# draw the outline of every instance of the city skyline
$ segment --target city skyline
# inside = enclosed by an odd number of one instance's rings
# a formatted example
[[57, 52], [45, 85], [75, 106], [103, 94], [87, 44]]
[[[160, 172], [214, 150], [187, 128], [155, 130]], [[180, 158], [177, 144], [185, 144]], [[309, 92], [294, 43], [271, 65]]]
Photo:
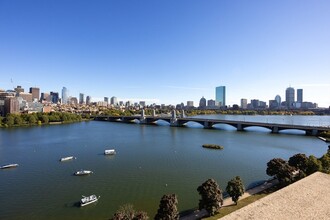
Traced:
[[0, 2], [0, 27], [3, 31], [0, 37], [0, 72], [2, 77], [0, 89], [12, 89], [19, 84], [25, 88], [38, 87], [44, 92], [61, 92], [62, 87], [67, 87], [71, 96], [78, 97], [80, 92], [102, 102], [104, 97], [117, 97], [122, 100], [131, 100], [170, 104], [174, 105], [182, 102], [193, 101], [195, 106], [203, 95], [207, 99], [215, 99], [214, 88], [220, 85], [226, 86], [226, 105], [240, 104], [242, 98], [249, 100], [256, 99], [268, 101], [279, 95], [284, 99], [286, 87], [304, 90], [304, 101], [316, 102], [321, 107], [330, 107], [330, 67], [328, 61], [330, 57], [330, 14], [330, 2], [326, 1], [248, 1], [188, 1], [119, 1], [98, 1], [92, 4], [88, 1], [62, 1], [50, 2], [13, 0]]

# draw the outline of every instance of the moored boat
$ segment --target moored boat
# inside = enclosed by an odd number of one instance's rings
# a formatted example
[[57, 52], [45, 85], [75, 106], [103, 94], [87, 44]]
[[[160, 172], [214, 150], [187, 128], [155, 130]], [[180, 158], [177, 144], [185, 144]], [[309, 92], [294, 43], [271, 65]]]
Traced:
[[112, 155], [116, 154], [116, 153], [115, 149], [107, 149], [109, 150], [105, 150], [104, 153], [106, 155]]
[[92, 195], [88, 196], [83, 196], [83, 197], [80, 201], [80, 206], [82, 206], [80, 207], [85, 206], [92, 203], [97, 202], [100, 197], [101, 196], [97, 197], [96, 195]]
[[67, 156], [69, 157], [64, 157], [60, 159], [61, 162], [66, 161], [67, 161], [71, 160], [76, 159], [76, 158], [72, 156]]
[[8, 165], [4, 165], [0, 167], [0, 169], [5, 169], [18, 167], [20, 165], [16, 164], [6, 164]]
[[92, 174], [94, 172], [87, 170], [79, 170], [81, 171], [76, 171], [74, 174], [74, 175], [79, 176]]

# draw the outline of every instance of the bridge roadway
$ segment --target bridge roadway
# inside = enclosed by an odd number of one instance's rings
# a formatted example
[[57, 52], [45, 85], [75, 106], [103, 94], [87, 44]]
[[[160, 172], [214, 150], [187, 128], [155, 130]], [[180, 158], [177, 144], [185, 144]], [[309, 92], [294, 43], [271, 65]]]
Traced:
[[184, 127], [186, 123], [191, 122], [195, 122], [201, 124], [205, 128], [212, 129], [214, 124], [225, 124], [230, 125], [234, 127], [239, 131], [244, 131], [245, 128], [250, 127], [261, 127], [269, 129], [273, 133], [277, 133], [283, 130], [301, 130], [306, 132], [306, 135], [318, 136], [321, 132], [326, 131], [330, 131], [330, 127], [315, 126], [311, 126], [288, 124], [267, 123], [261, 122], [235, 121], [231, 120], [211, 119], [191, 118], [180, 118], [172, 117], [164, 116], [166, 117], [160, 116], [148, 116], [142, 117], [139, 115], [135, 116], [98, 116], [94, 118], [94, 120], [101, 121], [117, 122], [128, 123], [133, 123], [137, 120], [142, 124], [155, 125], [158, 120], [162, 120], [168, 122], [171, 126], [180, 127]]

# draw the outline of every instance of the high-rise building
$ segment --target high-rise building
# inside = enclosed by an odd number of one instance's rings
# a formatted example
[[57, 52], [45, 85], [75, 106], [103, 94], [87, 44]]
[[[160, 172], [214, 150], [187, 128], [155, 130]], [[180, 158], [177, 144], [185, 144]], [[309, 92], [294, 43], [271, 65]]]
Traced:
[[85, 94], [81, 93], [79, 95], [79, 104], [84, 104], [84, 95]]
[[5, 99], [5, 115], [8, 114], [15, 113], [19, 112], [19, 102], [16, 97], [10, 97]]
[[208, 100], [207, 102], [207, 106], [214, 107], [216, 106], [216, 101], [211, 99], [212, 100]]
[[41, 93], [40, 101], [46, 101], [50, 95], [49, 93]]
[[50, 92], [51, 100], [52, 103], [58, 103], [59, 99], [59, 93], [57, 92]]
[[281, 105], [281, 97], [278, 95], [275, 96], [275, 100], [277, 103], [278, 107], [282, 106]]
[[247, 99], [241, 99], [241, 108], [243, 109], [247, 109]]
[[303, 89], [297, 89], [297, 102], [301, 104], [302, 102], [303, 104]]
[[111, 97], [110, 102], [111, 105], [118, 105], [117, 97], [113, 97], [115, 96]]
[[13, 89], [17, 92], [15, 93], [24, 93], [24, 88], [20, 87], [22, 86], [18, 86], [15, 88]]
[[226, 87], [224, 86], [218, 86], [220, 87], [216, 87], [216, 100], [220, 105], [221, 106], [225, 106], [226, 104]]
[[32, 99], [34, 102], [35, 99], [39, 101], [40, 97], [40, 89], [35, 87], [31, 87], [30, 90], [31, 95], [32, 93]]
[[251, 102], [252, 108], [257, 109], [258, 109], [260, 105], [260, 101], [258, 99], [255, 99], [251, 100]]
[[203, 96], [200, 100], [199, 104], [199, 108], [204, 109], [206, 106], [206, 100]]
[[66, 87], [63, 87], [62, 90], [62, 104], [67, 104], [68, 100], [68, 91]]
[[288, 109], [292, 109], [295, 101], [295, 92], [294, 88], [290, 87], [289, 86], [286, 90], [286, 105]]
[[109, 98], [108, 97], [104, 97], [104, 102], [106, 102], [107, 106], [109, 102]]
[[91, 104], [91, 96], [86, 96], [86, 104], [89, 105]]
[[194, 105], [193, 101], [187, 101], [187, 107], [194, 107]]

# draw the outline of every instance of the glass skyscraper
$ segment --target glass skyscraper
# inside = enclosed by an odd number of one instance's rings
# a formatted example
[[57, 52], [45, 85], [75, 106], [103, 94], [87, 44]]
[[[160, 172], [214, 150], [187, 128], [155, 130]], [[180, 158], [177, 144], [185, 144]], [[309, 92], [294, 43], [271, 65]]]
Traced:
[[68, 100], [68, 91], [66, 87], [63, 87], [62, 90], [62, 104], [67, 104]]
[[217, 101], [220, 105], [221, 106], [225, 106], [226, 104], [226, 87], [224, 86], [218, 86], [220, 87], [216, 87], [216, 103]]
[[286, 105], [288, 109], [292, 109], [295, 101], [295, 92], [294, 88], [290, 87], [289, 86], [286, 90]]
[[303, 89], [297, 89], [297, 101], [298, 103], [302, 103], [303, 101]]

